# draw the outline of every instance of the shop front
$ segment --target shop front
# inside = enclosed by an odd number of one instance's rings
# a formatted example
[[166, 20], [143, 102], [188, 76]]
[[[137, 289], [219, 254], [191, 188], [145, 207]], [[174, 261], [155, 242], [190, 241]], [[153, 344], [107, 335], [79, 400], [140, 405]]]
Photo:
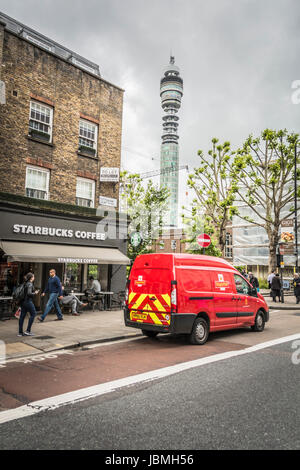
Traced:
[[[36, 299], [36, 306], [40, 311], [44, 306], [40, 295], [45, 288], [49, 275], [49, 269], [54, 268], [66, 289], [82, 293], [90, 286], [90, 276], [100, 281], [102, 291], [107, 291], [118, 293], [125, 290], [126, 276], [126, 265], [130, 263], [126, 253], [126, 238], [119, 235], [126, 232], [125, 227], [109, 230], [111, 223], [115, 224], [115, 219], [105, 220], [97, 218], [60, 215], [38, 211], [25, 211], [20, 209], [0, 207], [1, 224], [0, 229], [0, 315], [9, 311], [10, 301], [14, 290], [18, 284], [22, 282], [24, 275], [29, 272], [33, 272], [35, 276], [35, 286], [40, 292]], [[114, 232], [114, 238], [107, 235]]]

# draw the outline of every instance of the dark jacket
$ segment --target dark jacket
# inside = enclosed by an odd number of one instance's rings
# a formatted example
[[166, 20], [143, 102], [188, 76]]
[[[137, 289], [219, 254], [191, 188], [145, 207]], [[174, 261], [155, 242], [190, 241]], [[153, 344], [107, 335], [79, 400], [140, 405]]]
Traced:
[[271, 288], [271, 289], [275, 291], [276, 290], [280, 290], [281, 288], [281, 281], [279, 277], [280, 276], [276, 276], [272, 279]]
[[31, 300], [32, 301], [35, 294], [35, 289], [32, 283], [28, 281], [25, 285], [25, 297], [23, 301], [23, 302], [27, 302]]
[[294, 279], [293, 283], [294, 285], [294, 292], [295, 296], [300, 296], [300, 278], [296, 278], [298, 279]]
[[48, 280], [48, 282], [45, 290], [44, 293], [50, 293], [48, 294], [54, 293], [59, 294], [57, 295], [62, 296], [62, 289], [60, 279], [55, 275], [54, 277], [50, 277]]
[[253, 287], [258, 288], [259, 288], [259, 283], [257, 278], [253, 276], [248, 279], [250, 283], [251, 283]]

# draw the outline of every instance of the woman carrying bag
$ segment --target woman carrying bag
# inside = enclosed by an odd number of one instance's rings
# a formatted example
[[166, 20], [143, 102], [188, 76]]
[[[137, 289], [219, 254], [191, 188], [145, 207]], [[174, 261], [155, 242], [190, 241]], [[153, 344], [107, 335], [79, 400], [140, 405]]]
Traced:
[[[20, 305], [21, 307], [21, 311], [19, 319], [19, 332], [18, 336], [33, 336], [33, 333], [31, 333], [31, 328], [35, 318], [36, 314], [36, 310], [34, 305], [33, 300], [34, 295], [40, 291], [34, 289], [33, 283], [34, 281], [34, 273], [29, 273], [24, 277], [25, 285], [25, 295]], [[23, 334], [23, 326], [25, 318], [28, 311], [30, 316], [27, 327], [27, 330]]]

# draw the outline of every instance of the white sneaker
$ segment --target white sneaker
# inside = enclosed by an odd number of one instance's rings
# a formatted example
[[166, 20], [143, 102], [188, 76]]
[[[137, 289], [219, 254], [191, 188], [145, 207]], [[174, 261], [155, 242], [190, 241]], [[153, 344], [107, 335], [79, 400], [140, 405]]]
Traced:
[[24, 335], [29, 336], [35, 336], [33, 333], [29, 332], [26, 331], [24, 334]]

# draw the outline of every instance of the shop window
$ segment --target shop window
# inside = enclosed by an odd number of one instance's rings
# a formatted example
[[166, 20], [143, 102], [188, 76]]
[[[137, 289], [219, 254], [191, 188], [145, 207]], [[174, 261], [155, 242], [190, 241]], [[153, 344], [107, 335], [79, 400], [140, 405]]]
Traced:
[[4, 296], [11, 296], [18, 284], [18, 263], [13, 263], [1, 262], [0, 265], [0, 294]]
[[100, 283], [102, 292], [103, 291], [107, 291], [108, 289], [108, 265], [88, 265], [87, 274], [87, 278], [84, 283], [85, 288], [89, 288], [91, 284], [92, 283], [88, 280], [91, 276], [95, 279], [97, 279]]
[[82, 266], [81, 264], [73, 263], [66, 264], [64, 279], [64, 285], [67, 290], [73, 290], [80, 291], [81, 289], [81, 276]]
[[85, 153], [95, 156], [97, 151], [97, 125], [85, 120], [80, 119], [79, 124], [79, 151]]
[[89, 207], [94, 207], [95, 189], [95, 182], [96, 181], [87, 179], [81, 178], [77, 178], [76, 199], [76, 204], [80, 206]]
[[44, 104], [39, 103], [31, 100], [30, 105], [29, 133], [32, 137], [48, 142], [52, 142], [52, 130], [53, 112], [53, 108]]
[[39, 168], [31, 167], [26, 167], [26, 184], [25, 182], [26, 189], [26, 196], [39, 199], [49, 199], [49, 180], [50, 174], [49, 170], [43, 170]]

